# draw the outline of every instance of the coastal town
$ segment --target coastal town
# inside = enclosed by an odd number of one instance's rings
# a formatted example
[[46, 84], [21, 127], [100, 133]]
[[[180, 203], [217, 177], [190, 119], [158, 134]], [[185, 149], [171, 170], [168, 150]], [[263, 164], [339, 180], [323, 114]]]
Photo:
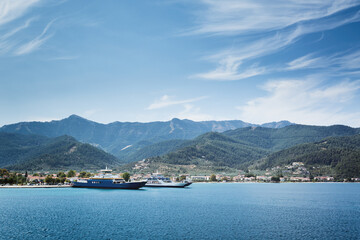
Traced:
[[[281, 167], [279, 166], [267, 170], [261, 174], [257, 174], [250, 172], [239, 171], [238, 175], [223, 174], [199, 175], [183, 174], [178, 175], [174, 174], [163, 174], [175, 182], [186, 181], [195, 183], [200, 182], [217, 182], [226, 183], [230, 182], [245, 183], [263, 183], [296, 182], [360, 182], [360, 178], [341, 179], [337, 179], [332, 176], [326, 175], [312, 176], [302, 162], [293, 162], [292, 164]], [[97, 172], [89, 171], [82, 171], [76, 172], [75, 170], [61, 171], [56, 173], [48, 172], [23, 173], [11, 172], [5, 169], [0, 169], [0, 186], [4, 187], [9, 186], [70, 186], [72, 182], [82, 179], [87, 179], [97, 174]], [[130, 182], [144, 180], [152, 177], [155, 173], [135, 173], [131, 175], [128, 173], [114, 172], [114, 173]], [[146, 164], [134, 166], [137, 169], [146, 168]]]

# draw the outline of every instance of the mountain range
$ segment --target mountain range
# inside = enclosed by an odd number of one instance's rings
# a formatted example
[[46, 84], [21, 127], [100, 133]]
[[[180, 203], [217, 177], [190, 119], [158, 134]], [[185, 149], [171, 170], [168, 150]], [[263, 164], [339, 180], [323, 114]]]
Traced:
[[[0, 132], [40, 135], [53, 138], [65, 135], [71, 136], [82, 142], [91, 144], [98, 147], [115, 156], [123, 162], [129, 162], [139, 160], [136, 156], [136, 152], [148, 146], [168, 140], [181, 140], [192, 139], [202, 134], [209, 132], [222, 132], [234, 129], [252, 126], [254, 127], [259, 125], [244, 122], [239, 120], [223, 121], [209, 121], [197, 122], [189, 120], [182, 120], [175, 118], [169, 121], [163, 122], [151, 122], [147, 123], [131, 122], [115, 122], [107, 124], [103, 124], [91, 121], [76, 115], [72, 115], [65, 119], [47, 122], [22, 122], [14, 124], [6, 125], [0, 128]], [[292, 125], [292, 123], [285, 121], [262, 124], [269, 128], [280, 128], [285, 126]]]
[[206, 173], [223, 171], [227, 172], [250, 169], [257, 169], [262, 170], [299, 161], [314, 169], [325, 166], [330, 172], [340, 176], [358, 176], [359, 143], [360, 129], [341, 125], [327, 126], [313, 126], [293, 124], [286, 121], [269, 123], [261, 126], [240, 121], [213, 121], [199, 122], [175, 119], [165, 122], [138, 123], [116, 122], [108, 124], [102, 124], [87, 120], [73, 114], [68, 118], [59, 121], [43, 122], [24, 122], [3, 126], [0, 130], [0, 167], [6, 167], [17, 170], [76, 169], [97, 169], [102, 168], [106, 165], [132, 171], [139, 165], [146, 167], [147, 171], [157, 170], [161, 168], [166, 171], [180, 173], [197, 172]]

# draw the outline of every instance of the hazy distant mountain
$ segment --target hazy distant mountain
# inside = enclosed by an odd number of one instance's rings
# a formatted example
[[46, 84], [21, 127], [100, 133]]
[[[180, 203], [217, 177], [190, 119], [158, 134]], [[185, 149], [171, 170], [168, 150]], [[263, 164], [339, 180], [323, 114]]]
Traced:
[[73, 137], [67, 136], [62, 136], [54, 138], [50, 138], [33, 135], [12, 134], [6, 133], [0, 133], [0, 167], [5, 167], [9, 169], [20, 170], [54, 170], [83, 169], [98, 169], [102, 168], [106, 165], [110, 166], [119, 165], [118, 160], [113, 156], [93, 146], [76, 141]]
[[[178, 139], [182, 140], [187, 139], [192, 139], [207, 132], [223, 132], [229, 130], [257, 125], [244, 122], [239, 120], [225, 121], [209, 121], [197, 122], [189, 120], [182, 120], [174, 118], [170, 121], [164, 122], [151, 122], [147, 123], [129, 122], [115, 122], [108, 124], [100, 124], [80, 117], [72, 114], [71, 116], [63, 120], [47, 122], [24, 122], [3, 126], [0, 131], [3, 132], [40, 135], [50, 137], [56, 137], [64, 135], [68, 135], [73, 137], [82, 142], [90, 143], [103, 149], [108, 152], [113, 154], [121, 159], [128, 161], [132, 161], [135, 152], [145, 147], [164, 141]], [[284, 121], [277, 123], [264, 124], [269, 127], [282, 127], [291, 123]]]

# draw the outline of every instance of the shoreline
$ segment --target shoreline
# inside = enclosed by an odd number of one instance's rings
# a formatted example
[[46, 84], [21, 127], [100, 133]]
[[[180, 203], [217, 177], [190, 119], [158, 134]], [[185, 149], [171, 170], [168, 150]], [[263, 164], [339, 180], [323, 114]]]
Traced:
[[0, 186], [0, 188], [68, 188], [72, 186], [69, 185], [19, 185], [21, 186], [17, 185], [10, 185], [8, 186]]

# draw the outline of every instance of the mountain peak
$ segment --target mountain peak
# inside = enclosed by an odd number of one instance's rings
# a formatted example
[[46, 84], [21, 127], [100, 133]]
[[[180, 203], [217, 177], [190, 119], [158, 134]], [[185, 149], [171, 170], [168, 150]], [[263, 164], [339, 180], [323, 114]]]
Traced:
[[70, 121], [68, 120], [73, 121], [77, 121], [88, 122], [92, 122], [92, 121], [82, 117], [75, 114], [70, 115], [68, 118], [66, 118], [61, 120], [61, 121], [65, 120], [65, 121], [67, 120]]
[[[85, 119], [75, 114], [70, 115], [67, 119]], [[86, 120], [86, 119], [85, 120]]]

